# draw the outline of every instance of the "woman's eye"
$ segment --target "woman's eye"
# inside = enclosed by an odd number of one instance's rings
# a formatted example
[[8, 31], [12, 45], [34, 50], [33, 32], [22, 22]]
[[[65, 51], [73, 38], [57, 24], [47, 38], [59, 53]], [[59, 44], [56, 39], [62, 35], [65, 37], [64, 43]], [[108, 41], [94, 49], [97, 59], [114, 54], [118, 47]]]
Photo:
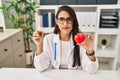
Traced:
[[72, 18], [69, 18], [66, 20], [71, 21], [72, 21]]
[[71, 21], [71, 19], [67, 19], [67, 21]]
[[64, 18], [60, 18], [59, 20], [64, 21]]

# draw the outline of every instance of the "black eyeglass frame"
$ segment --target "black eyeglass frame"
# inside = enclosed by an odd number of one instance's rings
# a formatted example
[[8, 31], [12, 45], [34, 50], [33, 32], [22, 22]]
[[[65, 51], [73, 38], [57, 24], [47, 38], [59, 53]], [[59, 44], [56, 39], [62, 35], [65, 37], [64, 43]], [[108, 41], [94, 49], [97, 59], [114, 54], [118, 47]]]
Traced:
[[70, 24], [73, 22], [74, 18], [70, 17], [66, 18], [62, 17], [58, 18], [57, 19], [60, 24], [62, 24], [66, 21], [69, 25]]

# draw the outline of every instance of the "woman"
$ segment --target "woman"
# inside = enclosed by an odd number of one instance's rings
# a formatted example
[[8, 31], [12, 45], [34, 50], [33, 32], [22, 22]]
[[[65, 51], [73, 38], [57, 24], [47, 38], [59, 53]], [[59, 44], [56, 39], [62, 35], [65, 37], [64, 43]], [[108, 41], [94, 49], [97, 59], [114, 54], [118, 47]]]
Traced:
[[40, 71], [43, 71], [49, 68], [54, 68], [58, 69], [62, 68], [73, 69], [82, 69], [90, 73], [95, 73], [97, 71], [98, 67], [98, 61], [94, 54], [95, 53], [93, 49], [94, 41], [93, 36], [86, 34], [86, 38], [84, 43], [82, 44], [77, 44], [74, 40], [74, 36], [79, 33], [80, 33], [79, 30], [78, 23], [75, 12], [74, 11], [71, 7], [67, 6], [61, 6], [58, 11], [56, 15], [55, 24], [56, 22], [55, 26], [54, 33], [46, 35], [43, 40], [43, 33], [39, 35], [39, 31], [36, 30], [33, 34], [33, 40], [35, 43], [37, 48], [35, 53], [34, 62], [35, 68]]

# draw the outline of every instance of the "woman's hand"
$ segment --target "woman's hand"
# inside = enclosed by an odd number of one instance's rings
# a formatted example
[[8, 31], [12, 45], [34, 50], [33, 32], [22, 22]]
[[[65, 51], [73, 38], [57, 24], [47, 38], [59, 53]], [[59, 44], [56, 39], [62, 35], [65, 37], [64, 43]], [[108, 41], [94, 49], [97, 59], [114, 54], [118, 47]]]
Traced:
[[39, 30], [35, 30], [37, 31], [33, 32], [33, 40], [36, 45], [36, 46], [40, 46], [43, 41], [43, 32]]
[[94, 37], [93, 36], [89, 34], [85, 34], [86, 37], [84, 42], [81, 44], [77, 44], [83, 47], [87, 52], [88, 53], [92, 53], [93, 52], [94, 44]]
[[[83, 46], [82, 47], [86, 50], [87, 54], [89, 54], [93, 53], [94, 49], [93, 51], [94, 45], [94, 37], [92, 35], [86, 34], [85, 35], [85, 41], [82, 43], [77, 45]], [[88, 56], [90, 60], [94, 62], [95, 60], [96, 62], [96, 59], [94, 55], [92, 56]]]
[[37, 30], [33, 32], [33, 38], [32, 38], [34, 42], [36, 45], [37, 49], [36, 50], [36, 54], [40, 54], [43, 50], [43, 32], [39, 30]]

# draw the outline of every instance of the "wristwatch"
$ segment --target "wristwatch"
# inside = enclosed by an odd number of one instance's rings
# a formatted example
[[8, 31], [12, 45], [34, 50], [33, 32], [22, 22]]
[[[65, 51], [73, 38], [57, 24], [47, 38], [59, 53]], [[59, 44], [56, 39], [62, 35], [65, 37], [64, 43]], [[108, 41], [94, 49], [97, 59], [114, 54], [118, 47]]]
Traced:
[[93, 56], [95, 53], [95, 51], [91, 52], [93, 53], [87, 53], [86, 51], [87, 56]]

